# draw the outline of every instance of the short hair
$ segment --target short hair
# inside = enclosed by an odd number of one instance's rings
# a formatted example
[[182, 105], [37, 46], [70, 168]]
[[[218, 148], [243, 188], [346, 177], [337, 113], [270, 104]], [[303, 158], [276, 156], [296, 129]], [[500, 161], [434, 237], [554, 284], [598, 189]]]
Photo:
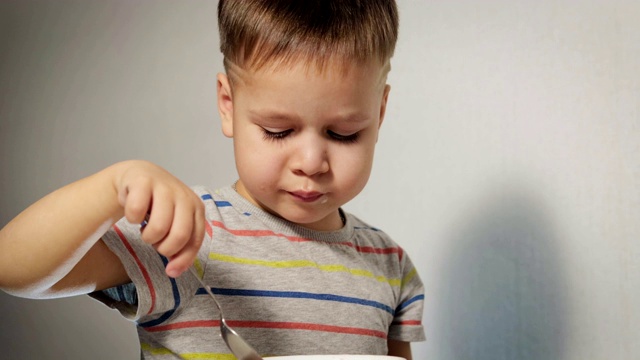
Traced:
[[302, 60], [323, 70], [327, 63], [336, 61], [343, 66], [355, 63], [366, 63], [374, 58], [385, 66], [393, 55], [398, 35], [398, 10], [394, 0], [220, 0], [218, 6], [218, 23], [220, 34], [220, 49], [223, 54], [225, 71], [231, 63], [244, 69], [256, 70], [268, 66], [286, 65]]

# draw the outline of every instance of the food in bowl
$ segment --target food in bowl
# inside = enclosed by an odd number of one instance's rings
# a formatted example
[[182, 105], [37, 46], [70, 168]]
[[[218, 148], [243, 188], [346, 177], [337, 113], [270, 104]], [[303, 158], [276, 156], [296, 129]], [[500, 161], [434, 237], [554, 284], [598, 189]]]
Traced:
[[265, 360], [331, 360], [406, 360], [403, 358], [393, 356], [379, 355], [300, 355], [298, 356], [294, 355], [292, 356], [285, 356], [269, 357], [265, 357]]

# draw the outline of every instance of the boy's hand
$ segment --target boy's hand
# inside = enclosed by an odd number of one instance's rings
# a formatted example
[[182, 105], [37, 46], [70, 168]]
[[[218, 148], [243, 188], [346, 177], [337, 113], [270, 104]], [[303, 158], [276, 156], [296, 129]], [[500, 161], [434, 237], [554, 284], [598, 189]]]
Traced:
[[142, 223], [148, 214], [147, 224], [141, 231], [141, 237], [144, 242], [150, 244], [161, 254], [170, 259], [166, 269], [167, 276], [177, 277], [192, 264], [203, 241], [204, 236], [205, 214], [203, 202], [189, 187], [165, 170], [154, 164], [144, 161], [131, 161], [122, 171], [115, 184], [118, 195], [118, 200], [124, 211], [124, 216], [129, 222], [137, 224]]

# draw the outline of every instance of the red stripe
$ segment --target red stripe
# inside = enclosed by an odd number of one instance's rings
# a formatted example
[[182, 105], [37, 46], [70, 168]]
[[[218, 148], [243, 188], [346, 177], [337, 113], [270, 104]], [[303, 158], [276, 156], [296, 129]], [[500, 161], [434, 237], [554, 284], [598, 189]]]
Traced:
[[422, 325], [422, 322], [419, 320], [406, 320], [404, 321], [394, 322], [391, 324], [396, 325], [414, 325], [412, 326]]
[[234, 235], [239, 236], [250, 236], [255, 237], [272, 236], [283, 237], [291, 241], [301, 242], [308, 241], [312, 240], [304, 238], [298, 237], [289, 236], [282, 234], [276, 233], [270, 230], [246, 230], [230, 229], [225, 226], [226, 225], [219, 221], [212, 221], [212, 225], [216, 227], [220, 228]]
[[392, 254], [396, 253], [399, 254], [401, 253], [401, 249], [397, 247], [387, 248], [379, 248], [356, 246], [355, 248], [360, 252], [366, 253], [387, 254]]
[[[305, 238], [285, 235], [268, 230], [247, 230], [229, 229], [222, 222], [216, 221], [212, 221], [212, 225], [228, 232], [233, 235], [240, 236], [256, 237], [273, 236], [284, 238], [292, 242], [309, 242], [314, 240]], [[362, 253], [389, 254], [398, 254], [399, 259], [402, 260], [402, 249], [398, 247], [382, 248], [378, 248], [367, 246], [357, 246], [349, 242], [340, 242], [336, 243], [327, 243], [331, 245], [346, 246], [353, 248], [357, 251]]]
[[156, 300], [156, 295], [151, 278], [147, 270], [139, 258], [130, 244], [128, 240], [117, 226], [118, 225], [113, 225], [114, 229], [120, 238], [123, 244], [129, 252], [134, 259], [142, 274], [146, 282], [150, 292], [151, 301], [151, 305], [149, 310], [147, 314], [151, 314], [155, 306]]
[[247, 321], [229, 321], [229, 325], [233, 327], [247, 327], [260, 328], [283, 329], [290, 329], [305, 330], [318, 331], [349, 334], [371, 336], [387, 339], [387, 333], [385, 332], [361, 328], [336, 326], [308, 323], [282, 322]]
[[205, 230], [207, 234], [211, 239], [213, 231], [211, 225], [207, 220], [205, 223]]
[[[239, 328], [252, 328], [275, 329], [303, 330], [360, 335], [377, 337], [386, 339], [387, 335], [385, 332], [361, 328], [336, 326], [310, 323], [282, 322], [252, 321], [233, 321], [226, 321], [230, 327]], [[192, 321], [182, 322], [165, 325], [146, 328], [145, 330], [151, 332], [156, 332], [198, 327], [218, 327], [221, 321], [215, 320], [202, 320], [200, 321]]]
[[221, 324], [219, 320], [201, 320], [197, 321], [189, 321], [169, 324], [165, 325], [149, 327], [145, 328], [146, 331], [151, 332], [157, 332], [173, 330], [178, 329], [192, 328], [203, 327], [217, 327]]

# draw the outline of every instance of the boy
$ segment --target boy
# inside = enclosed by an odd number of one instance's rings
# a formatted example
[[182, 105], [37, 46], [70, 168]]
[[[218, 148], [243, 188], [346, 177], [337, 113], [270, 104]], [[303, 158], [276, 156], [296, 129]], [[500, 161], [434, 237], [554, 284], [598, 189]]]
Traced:
[[388, 354], [411, 358], [409, 342], [423, 340], [422, 315], [423, 287], [408, 256], [388, 236], [339, 208], [361, 192], [370, 174], [377, 135], [384, 117], [389, 90], [386, 80], [397, 36], [397, 8], [392, 0], [344, 1], [226, 0], [219, 3], [219, 26], [226, 73], [218, 75], [218, 105], [224, 134], [232, 138], [239, 179], [234, 185], [213, 192], [201, 187], [190, 188], [160, 167], [144, 161], [123, 161], [49, 194], [25, 210], [0, 231], [0, 288], [19, 296], [43, 298], [88, 294], [116, 308], [136, 322], [144, 358], [233, 358], [218, 335], [218, 315], [206, 293], [186, 270], [191, 265], [218, 296], [230, 324], [262, 355], [359, 353], [364, 354]]

